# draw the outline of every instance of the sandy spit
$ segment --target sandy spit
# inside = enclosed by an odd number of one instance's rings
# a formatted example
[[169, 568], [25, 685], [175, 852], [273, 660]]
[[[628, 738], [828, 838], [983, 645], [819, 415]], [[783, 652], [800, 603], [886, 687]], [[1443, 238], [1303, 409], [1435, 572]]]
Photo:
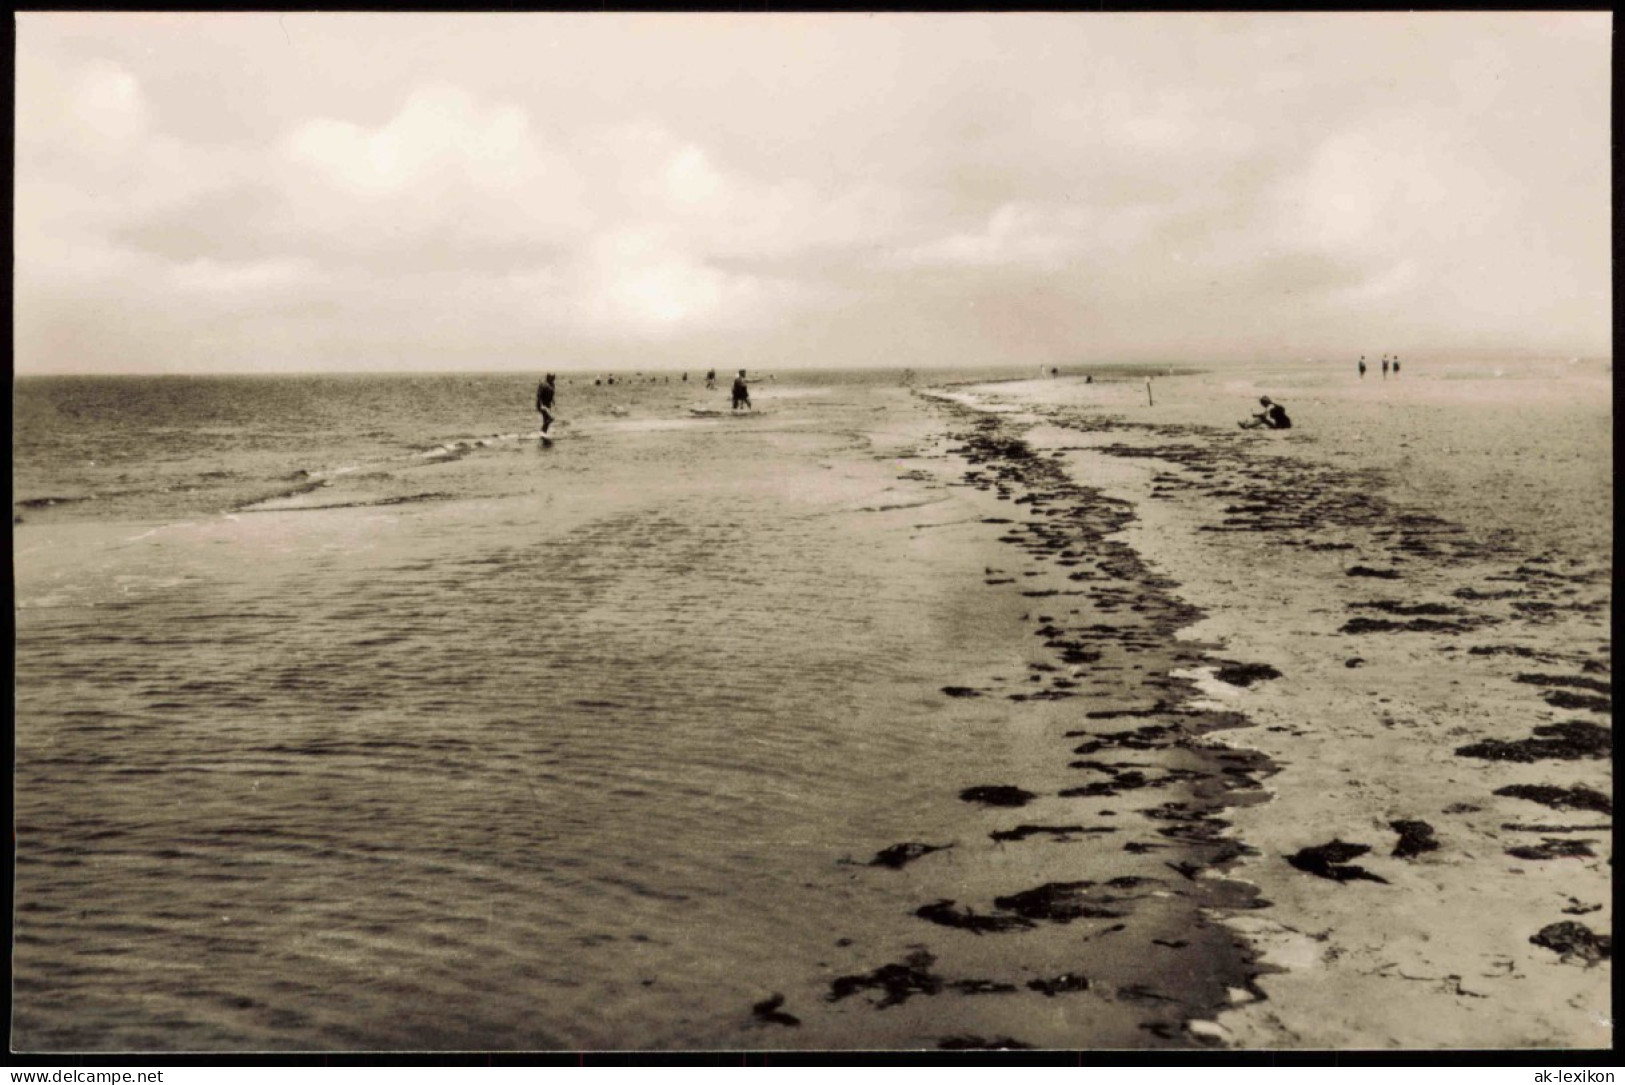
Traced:
[[[1214, 647], [1195, 674], [1209, 706], [1243, 714], [1253, 726], [1225, 733], [1229, 743], [1265, 755], [1278, 769], [1266, 782], [1270, 801], [1233, 810], [1228, 833], [1246, 852], [1228, 874], [1253, 884], [1270, 906], [1222, 917], [1260, 953], [1262, 999], [1221, 1014], [1214, 1036], [1242, 1048], [1605, 1048], [1611, 1044], [1611, 484], [1607, 377], [1541, 370], [1518, 381], [1456, 374], [1450, 379], [1361, 384], [1350, 375], [1201, 376], [1109, 385], [1036, 381], [960, 390], [961, 399], [997, 410], [1036, 449], [1059, 453], [1070, 475], [1134, 507], [1123, 536], [1147, 565], [1177, 583], [1174, 594], [1206, 615], [1178, 635]], [[1289, 434], [1236, 428], [1263, 392], [1287, 404], [1297, 424]]]

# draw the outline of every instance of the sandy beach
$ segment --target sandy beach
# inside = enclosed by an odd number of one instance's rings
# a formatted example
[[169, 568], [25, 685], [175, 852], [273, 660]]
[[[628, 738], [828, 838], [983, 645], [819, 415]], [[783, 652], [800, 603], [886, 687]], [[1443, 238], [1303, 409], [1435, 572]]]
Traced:
[[[1202, 617], [1176, 633], [1209, 657], [1186, 673], [1200, 691], [1194, 704], [1239, 713], [1248, 723], [1220, 739], [1268, 758], [1267, 801], [1227, 810], [1224, 835], [1245, 850], [1222, 875], [1254, 887], [1270, 906], [1223, 920], [1260, 954], [1259, 1000], [1225, 1011], [1207, 1034], [1239, 1047], [1386, 1048], [1609, 1047], [1612, 1037], [1609, 966], [1611, 919], [1610, 397], [1606, 373], [1555, 362], [1506, 374], [1486, 365], [1385, 383], [1286, 371], [1153, 380], [1149, 407], [1145, 386], [1016, 384], [968, 390], [968, 398], [1003, 409], [1036, 454], [1059, 456], [1070, 474], [1136, 510], [1121, 538]], [[1219, 412], [1244, 416], [1261, 393], [1287, 404], [1297, 427], [1287, 433], [1241, 432]]]
[[[456, 437], [355, 470], [315, 471], [219, 513], [176, 520], [36, 501], [14, 526], [18, 591], [18, 927], [13, 1045], [26, 1050], [690, 1049], [1597, 1048], [1611, 1044], [1610, 479], [1608, 375], [1552, 369], [1376, 384], [1290, 367], [1166, 377], [1123, 373], [990, 383], [760, 384], [753, 417], [716, 413], [693, 388], [575, 389], [576, 412], [551, 450], [525, 432]], [[1287, 405], [1298, 427], [1284, 434], [1234, 426], [1265, 391]]]

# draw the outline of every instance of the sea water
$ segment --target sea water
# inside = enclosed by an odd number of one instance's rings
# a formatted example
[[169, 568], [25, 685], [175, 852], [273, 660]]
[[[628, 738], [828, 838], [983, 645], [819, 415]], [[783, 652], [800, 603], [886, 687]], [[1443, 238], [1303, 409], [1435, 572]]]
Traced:
[[996, 771], [1006, 747], [998, 733], [947, 726], [937, 690], [988, 655], [962, 589], [982, 572], [976, 557], [930, 547], [937, 495], [911, 482], [906, 457], [934, 424], [895, 373], [795, 375], [755, 386], [757, 416], [732, 417], [725, 395], [695, 380], [560, 381], [558, 442], [535, 441], [534, 384], [522, 377], [61, 378], [19, 381], [14, 399], [17, 764], [13, 1046], [28, 1050], [537, 1049], [764, 1046], [749, 1007], [779, 991], [805, 1003], [845, 961], [875, 963], [919, 926], [909, 900], [848, 866], [931, 828], [956, 807], [944, 782]]

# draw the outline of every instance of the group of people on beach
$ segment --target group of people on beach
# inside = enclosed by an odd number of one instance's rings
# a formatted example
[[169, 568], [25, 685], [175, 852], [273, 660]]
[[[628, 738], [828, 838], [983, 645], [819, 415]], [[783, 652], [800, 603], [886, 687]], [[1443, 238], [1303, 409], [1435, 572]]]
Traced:
[[[1397, 378], [1400, 373], [1400, 361], [1397, 354], [1391, 358], [1385, 353], [1381, 361], [1381, 370], [1384, 380], [1388, 377], [1391, 368], [1393, 375]], [[1362, 380], [1367, 372], [1367, 362], [1362, 354], [1357, 365], [1359, 375]]]
[[[556, 395], [556, 375], [548, 372], [537, 386], [535, 405], [541, 419], [541, 433], [545, 441], [554, 419], [554, 407]], [[733, 410], [753, 410], [745, 370], [740, 368], [732, 384], [731, 395]], [[706, 373], [706, 387], [714, 390], [716, 382], [716, 372], [713, 368]], [[683, 373], [682, 380], [687, 381], [687, 374]], [[608, 382], [613, 384], [615, 378], [611, 377]]]

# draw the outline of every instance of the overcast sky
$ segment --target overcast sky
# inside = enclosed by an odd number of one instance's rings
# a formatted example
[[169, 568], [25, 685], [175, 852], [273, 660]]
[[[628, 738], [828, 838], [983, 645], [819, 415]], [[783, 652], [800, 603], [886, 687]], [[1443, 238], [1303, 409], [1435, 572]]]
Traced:
[[19, 372], [434, 370], [1032, 363], [1157, 359], [1203, 361], [1493, 351], [1610, 355], [1609, 14], [1537, 14], [341, 15], [24, 13], [17, 17], [15, 363]]

